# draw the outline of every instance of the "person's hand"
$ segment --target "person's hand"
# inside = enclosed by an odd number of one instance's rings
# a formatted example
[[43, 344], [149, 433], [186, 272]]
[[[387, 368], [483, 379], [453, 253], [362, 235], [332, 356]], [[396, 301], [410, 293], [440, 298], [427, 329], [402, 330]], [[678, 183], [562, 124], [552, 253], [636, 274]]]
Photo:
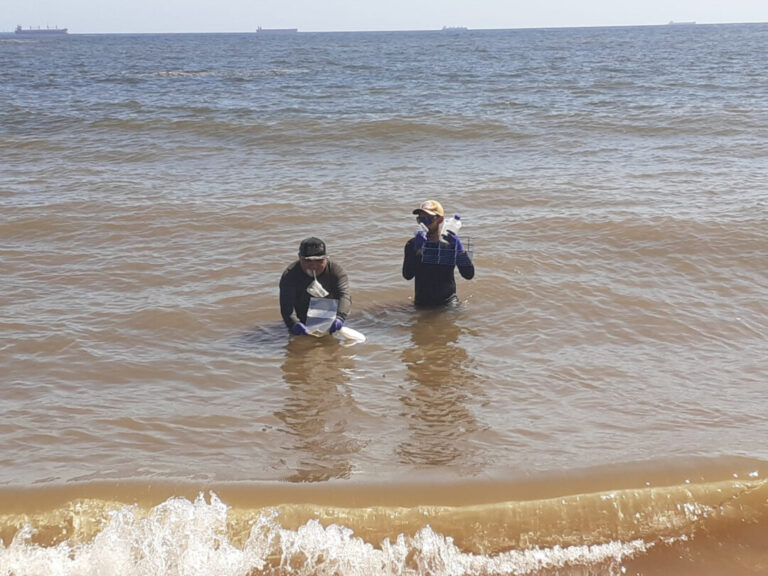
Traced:
[[427, 241], [427, 237], [426, 232], [421, 226], [417, 231], [414, 237], [413, 244], [414, 250], [417, 251], [422, 250]]
[[297, 322], [292, 328], [291, 332], [295, 335], [307, 335], [308, 331], [306, 327], [303, 323], [299, 322]]
[[464, 248], [459, 236], [452, 232], [448, 232], [446, 236], [446, 240], [451, 247], [458, 253], [464, 252]]
[[332, 323], [329, 329], [329, 333], [332, 334], [342, 328], [344, 323], [340, 318], [336, 318]]

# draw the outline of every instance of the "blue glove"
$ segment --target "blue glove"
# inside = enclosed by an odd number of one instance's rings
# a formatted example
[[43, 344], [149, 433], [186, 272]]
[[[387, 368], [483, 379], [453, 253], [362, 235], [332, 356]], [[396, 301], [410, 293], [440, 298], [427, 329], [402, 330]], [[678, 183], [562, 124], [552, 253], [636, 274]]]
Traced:
[[417, 252], [423, 248], [427, 241], [427, 237], [426, 233], [423, 229], [419, 229], [416, 233], [414, 237], [413, 244], [414, 250]]
[[446, 240], [451, 247], [458, 253], [464, 252], [464, 248], [459, 236], [452, 232], [449, 232], [446, 236]]
[[292, 328], [291, 332], [295, 335], [307, 335], [308, 331], [306, 327], [303, 323], [299, 322], [297, 322]]
[[329, 333], [332, 334], [342, 328], [344, 323], [341, 319], [337, 318], [332, 322], [332, 323], [329, 329]]

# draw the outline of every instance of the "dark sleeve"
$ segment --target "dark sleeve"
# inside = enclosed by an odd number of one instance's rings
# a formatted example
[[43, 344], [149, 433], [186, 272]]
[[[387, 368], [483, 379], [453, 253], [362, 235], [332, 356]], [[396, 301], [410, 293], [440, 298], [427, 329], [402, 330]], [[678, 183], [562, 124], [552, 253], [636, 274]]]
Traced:
[[290, 267], [283, 272], [280, 282], [280, 303], [281, 315], [287, 327], [291, 330], [294, 325], [300, 321], [296, 313], [296, 284], [291, 271]]
[[420, 259], [420, 258], [413, 246], [413, 238], [405, 244], [402, 272], [403, 277], [407, 280], [414, 278]]
[[466, 279], [471, 279], [474, 277], [475, 271], [473, 263], [468, 253], [465, 251], [457, 254], [456, 261], [457, 267], [461, 276]]
[[337, 317], [344, 321], [350, 312], [351, 308], [351, 297], [349, 291], [349, 282], [347, 273], [345, 271], [340, 265], [333, 263], [333, 271], [336, 278], [336, 292], [335, 296], [339, 301], [337, 312]]

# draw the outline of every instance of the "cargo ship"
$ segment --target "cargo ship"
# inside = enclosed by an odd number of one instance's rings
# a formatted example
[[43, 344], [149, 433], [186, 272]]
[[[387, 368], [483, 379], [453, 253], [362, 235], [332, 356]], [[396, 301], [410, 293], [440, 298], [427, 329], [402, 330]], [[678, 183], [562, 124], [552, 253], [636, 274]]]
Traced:
[[46, 27], [46, 28], [31, 28], [23, 29], [20, 25], [15, 28], [15, 34], [27, 36], [53, 36], [68, 35], [68, 29], [55, 27], [53, 28]]
[[262, 28], [260, 25], [257, 29], [257, 33], [262, 34], [292, 34], [298, 32], [298, 28]]

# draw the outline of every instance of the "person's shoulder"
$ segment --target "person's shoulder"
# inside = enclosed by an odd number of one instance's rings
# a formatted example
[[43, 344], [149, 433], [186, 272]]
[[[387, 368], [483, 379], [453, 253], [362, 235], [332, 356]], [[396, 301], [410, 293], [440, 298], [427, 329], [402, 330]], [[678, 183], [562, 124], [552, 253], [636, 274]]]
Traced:
[[341, 274], [345, 273], [344, 267], [341, 264], [334, 260], [329, 258], [328, 261], [328, 269], [334, 274]]
[[287, 266], [283, 272], [282, 276], [286, 276], [296, 272], [297, 269], [300, 270], [300, 263], [298, 259]]

